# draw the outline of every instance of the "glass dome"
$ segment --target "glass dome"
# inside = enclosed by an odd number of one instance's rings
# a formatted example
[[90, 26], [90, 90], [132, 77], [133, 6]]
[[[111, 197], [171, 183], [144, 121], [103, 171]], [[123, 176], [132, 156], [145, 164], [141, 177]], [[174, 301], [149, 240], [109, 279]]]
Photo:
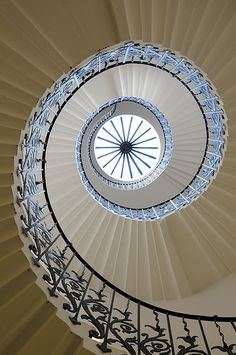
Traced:
[[98, 164], [105, 173], [111, 177], [117, 180], [129, 182], [135, 181], [141, 178], [144, 178], [154, 170], [158, 163], [161, 151], [160, 149], [161, 145], [160, 138], [154, 127], [146, 120], [138, 116], [126, 114], [125, 115], [117, 116], [107, 121], [99, 128], [94, 141], [94, 153]]
[[[114, 189], [130, 191], [142, 188], [149, 185], [159, 176], [164, 172], [168, 165], [172, 155], [173, 144], [172, 133], [166, 117], [162, 114], [158, 108], [147, 101], [136, 97], [121, 97], [113, 99], [102, 105], [92, 113], [83, 126], [78, 136], [76, 149], [77, 153], [76, 157], [78, 170], [82, 180], [89, 174], [92, 179], [96, 176], [98, 184], [101, 188], [101, 182], [107, 187]], [[87, 189], [95, 199], [96, 194], [92, 186]], [[91, 183], [89, 181], [84, 184], [88, 187]]]

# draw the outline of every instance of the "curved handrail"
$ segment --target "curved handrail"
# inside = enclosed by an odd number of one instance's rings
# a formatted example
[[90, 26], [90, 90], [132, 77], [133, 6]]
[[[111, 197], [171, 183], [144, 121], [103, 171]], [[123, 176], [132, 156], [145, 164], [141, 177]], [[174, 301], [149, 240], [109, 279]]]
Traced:
[[[181, 338], [185, 344], [180, 346], [182, 350], [194, 349], [199, 346], [196, 341], [196, 337], [192, 335], [186, 320], [194, 320], [199, 326], [199, 331], [207, 352], [210, 353], [206, 335], [207, 322], [213, 322], [223, 344], [217, 347], [229, 352], [232, 346], [226, 343], [225, 338], [219, 323], [222, 322], [226, 323], [235, 331], [236, 317], [224, 317], [195, 315], [177, 312], [154, 306], [127, 294], [110, 283], [92, 268], [79, 254], [67, 239], [55, 216], [48, 196], [45, 173], [46, 167], [46, 150], [49, 137], [54, 123], [63, 107], [73, 94], [85, 81], [83, 67], [79, 79], [83, 78], [79, 86], [77, 71], [73, 71], [54, 86], [52, 93], [48, 92], [39, 105], [38, 110], [34, 111], [29, 123], [29, 127], [21, 146], [21, 156], [17, 171], [19, 185], [17, 187], [18, 192], [17, 201], [23, 211], [21, 217], [24, 233], [31, 238], [33, 242], [30, 246], [34, 264], [45, 267], [44, 279], [48, 285], [51, 297], [61, 294], [64, 298], [63, 308], [71, 314], [70, 319], [73, 324], [79, 324], [83, 320], [92, 324], [93, 328], [89, 333], [90, 337], [101, 341], [100, 349], [105, 352], [109, 351], [109, 344], [117, 343], [132, 354], [139, 353], [151, 354], [150, 345], [154, 351], [156, 344], [161, 344], [167, 353], [174, 352], [177, 339]], [[187, 336], [173, 338], [171, 323], [173, 318], [181, 319], [183, 330]], [[223, 142], [219, 140], [216, 145], [221, 159], [223, 154]], [[45, 204], [40, 204], [37, 199], [38, 194], [44, 194]], [[124, 51], [123, 65], [128, 61], [127, 46]], [[101, 72], [101, 59], [98, 55], [97, 65]], [[216, 125], [214, 129], [223, 129], [221, 125]], [[121, 329], [125, 336], [123, 338], [117, 328]], [[209, 165], [209, 170], [212, 174], [213, 165]], [[215, 106], [211, 104], [214, 110], [212, 115], [215, 115]], [[108, 63], [103, 63], [105, 71]], [[201, 354], [205, 354], [204, 350], [199, 350]], [[168, 328], [168, 335], [164, 332]], [[161, 327], [160, 322], [166, 325]], [[74, 271], [75, 266], [79, 271]], [[219, 159], [213, 161], [219, 163]], [[167, 58], [166, 51], [163, 52]]]

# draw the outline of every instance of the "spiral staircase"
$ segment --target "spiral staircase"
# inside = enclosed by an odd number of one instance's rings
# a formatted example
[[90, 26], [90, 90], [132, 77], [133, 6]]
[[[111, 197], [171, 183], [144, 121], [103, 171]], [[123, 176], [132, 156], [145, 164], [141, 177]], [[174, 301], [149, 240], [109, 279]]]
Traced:
[[[76, 100], [72, 102], [64, 122], [58, 124], [49, 146], [49, 154], [47, 163], [51, 164], [48, 175], [48, 189], [56, 215], [61, 219], [64, 230], [84, 260], [103, 278], [130, 297], [175, 312], [199, 314], [203, 316], [235, 317], [236, 266], [235, 141], [236, 127], [233, 118], [236, 111], [235, 101], [236, 15], [236, 4], [234, 0], [175, 0], [132, 1], [128, 0], [58, 1], [2, 0], [0, 5], [1, 115], [1, 161], [0, 165], [1, 199], [1, 257], [0, 261], [1, 311], [0, 354], [86, 354], [100, 352], [95, 341], [88, 338], [89, 325], [85, 325], [83, 331], [77, 331], [76, 325], [71, 325], [67, 315], [57, 307], [57, 301], [51, 304], [49, 295], [40, 289], [41, 284], [25, 255], [29, 254], [23, 246], [15, 220], [15, 190], [12, 186], [17, 164], [17, 146], [24, 136], [24, 129], [31, 112], [46, 90], [65, 73], [98, 51], [122, 41], [139, 40], [161, 44], [185, 55], [203, 70], [216, 87], [223, 102], [228, 119], [228, 131], [227, 148], [222, 167], [209, 188], [199, 199], [185, 209], [163, 220], [144, 223], [130, 220], [111, 214], [95, 202], [82, 187], [78, 187], [79, 201], [74, 186], [79, 185], [79, 176], [66, 161], [70, 156], [78, 131], [76, 116]], [[215, 327], [218, 332], [215, 338], [218, 346], [223, 333], [228, 344], [236, 343], [235, 322], [229, 330], [216, 322]], [[93, 109], [98, 98], [94, 96], [87, 97], [85, 88], [83, 94]], [[127, 87], [126, 79], [129, 74], [120, 72], [124, 93]], [[108, 78], [108, 90], [113, 91], [112, 80]], [[220, 349], [207, 349], [208, 353], [217, 354]], [[69, 196], [68, 204], [63, 204], [64, 197]], [[185, 331], [190, 324], [183, 323]], [[123, 353], [115, 347], [114, 352]], [[227, 354], [233, 354], [232, 348]]]

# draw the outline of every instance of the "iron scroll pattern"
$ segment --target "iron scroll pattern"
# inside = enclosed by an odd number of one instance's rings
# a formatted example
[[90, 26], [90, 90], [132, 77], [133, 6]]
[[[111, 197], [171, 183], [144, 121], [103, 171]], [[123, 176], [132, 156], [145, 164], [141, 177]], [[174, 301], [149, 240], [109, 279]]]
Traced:
[[[16, 201], [19, 207], [23, 233], [28, 242], [34, 268], [40, 267], [43, 271], [43, 279], [51, 297], [60, 297], [65, 311], [73, 324], [81, 327], [83, 322], [91, 326], [89, 336], [96, 341], [98, 346], [102, 352], [110, 352], [113, 346], [117, 346], [127, 352], [133, 354], [150, 354], [158, 353], [163, 355], [172, 354], [200, 354], [196, 350], [200, 343], [204, 345], [201, 354], [210, 354], [214, 351], [235, 355], [235, 344], [228, 343], [220, 324], [222, 324], [236, 334], [236, 317], [229, 318], [198, 316], [178, 313], [153, 306], [132, 297], [114, 287], [87, 264], [75, 250], [62, 231], [55, 217], [48, 200], [44, 177], [46, 145], [53, 123], [61, 109], [78, 87], [96, 72], [108, 67], [110, 63], [116, 63], [115, 56], [117, 50], [123, 57], [123, 63], [129, 60], [133, 61], [138, 52], [140, 60], [151, 62], [152, 49], [148, 55], [148, 46], [133, 43], [129, 43], [111, 52], [98, 54], [88, 65], [72, 71], [55, 85], [52, 91], [47, 93], [31, 117], [20, 148], [20, 157], [17, 169], [17, 196]], [[213, 144], [218, 153], [207, 154], [208, 164], [203, 168], [208, 177], [213, 174], [222, 158], [224, 141], [220, 139]], [[195, 324], [194, 329], [199, 328], [198, 338], [189, 333], [183, 337], [179, 334], [174, 334], [175, 329], [173, 324], [176, 320], [181, 322], [182, 318], [189, 319]], [[224, 128], [218, 111], [216, 116], [211, 115], [212, 132], [220, 132]], [[215, 330], [219, 337], [219, 342], [212, 344], [208, 338], [207, 327], [209, 323], [215, 325]], [[159, 51], [159, 65], [165, 57], [169, 62], [172, 52]], [[214, 112], [220, 108], [214, 98], [209, 98], [209, 107], [214, 107]], [[178, 340], [186, 343], [178, 347]], [[184, 65], [183, 61], [176, 67]], [[191, 328], [186, 326], [184, 330]]]

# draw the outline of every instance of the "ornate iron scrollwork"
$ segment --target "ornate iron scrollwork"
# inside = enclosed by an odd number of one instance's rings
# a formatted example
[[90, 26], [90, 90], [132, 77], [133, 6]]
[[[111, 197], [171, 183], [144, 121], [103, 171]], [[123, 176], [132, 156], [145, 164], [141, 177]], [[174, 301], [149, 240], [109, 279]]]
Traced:
[[146, 355], [150, 355], [154, 353], [157, 353], [163, 355], [167, 355], [171, 353], [171, 347], [165, 333], [165, 328], [160, 327], [159, 323], [158, 312], [154, 310], [153, 309], [153, 313], [155, 316], [156, 325], [154, 326], [149, 325], [145, 325], [146, 328], [150, 328], [151, 329], [155, 332], [154, 335], [150, 335], [150, 334], [146, 332], [141, 334], [144, 339], [141, 340], [140, 344], [140, 348], [142, 352]]
[[135, 355], [136, 353], [135, 349], [134, 349], [133, 345], [137, 345], [138, 341], [137, 334], [137, 329], [132, 320], [130, 317], [133, 313], [129, 311], [130, 300], [128, 300], [126, 308], [124, 311], [122, 311], [114, 307], [114, 311], [116, 311], [122, 316], [120, 317], [113, 315], [109, 327], [110, 332], [113, 336], [111, 339], [111, 337], [107, 339], [108, 344], [117, 343], [118, 343], [124, 348], [132, 355]]
[[67, 302], [63, 303], [63, 308], [69, 312], [72, 313], [76, 313], [79, 304], [82, 298], [82, 295], [85, 293], [88, 282], [84, 276], [85, 272], [85, 266], [81, 274], [76, 273], [75, 271], [71, 271], [71, 274], [65, 273], [65, 274], [62, 279], [60, 288], [58, 286], [58, 291], [62, 293], [67, 299], [70, 303]]
[[70, 246], [68, 245], [61, 251], [59, 248], [50, 250], [45, 253], [45, 258], [44, 263], [46, 266], [49, 273], [43, 275], [43, 278], [51, 287], [48, 288], [49, 292], [51, 296], [58, 297], [55, 293], [58, 288], [59, 284], [63, 278], [69, 265], [72, 260], [74, 256], [74, 254], [69, 258], [65, 255], [67, 250]]
[[187, 323], [183, 317], [184, 330], [186, 331], [187, 335], [185, 336], [181, 336], [177, 337], [177, 339], [181, 339], [186, 343], [183, 345], [179, 345], [178, 348], [180, 349], [177, 354], [179, 355], [192, 354], [198, 354], [207, 355], [207, 353], [199, 348], [199, 345], [196, 343], [198, 336], [192, 336], [188, 327], [187, 328]]
[[[107, 318], [109, 313], [109, 309], [105, 302], [105, 298], [107, 297], [103, 292], [107, 284], [103, 284], [102, 288], [98, 291], [94, 290], [95, 289], [90, 289], [90, 294], [88, 294], [86, 298], [81, 302], [84, 312], [86, 312], [81, 315], [81, 319], [85, 320], [91, 323], [95, 328], [89, 331], [89, 337], [99, 339], [104, 339], [105, 335], [105, 326], [107, 322]], [[97, 296], [95, 298], [91, 293], [91, 292]]]
[[225, 337], [221, 330], [221, 328], [217, 321], [217, 317], [215, 317], [215, 321], [214, 321], [219, 334], [222, 340], [222, 345], [214, 346], [210, 349], [216, 349], [229, 355], [236, 355], [236, 351], [234, 351], [234, 347], [236, 347], [236, 344], [232, 344], [228, 345], [225, 340]]

